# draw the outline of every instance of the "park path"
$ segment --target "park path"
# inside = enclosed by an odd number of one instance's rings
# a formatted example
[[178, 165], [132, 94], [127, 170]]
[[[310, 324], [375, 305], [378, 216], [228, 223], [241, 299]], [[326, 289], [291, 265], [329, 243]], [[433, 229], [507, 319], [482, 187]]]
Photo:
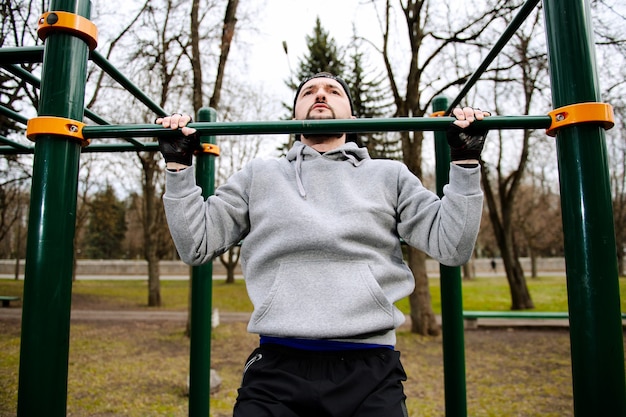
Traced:
[[[160, 322], [169, 321], [186, 322], [188, 313], [184, 311], [125, 310], [97, 310], [73, 309], [71, 313], [71, 321], [124, 321], [128, 320], [137, 321], [152, 321]], [[565, 319], [492, 319], [482, 318], [477, 320], [477, 327], [532, 328], [569, 328], [569, 321]], [[244, 312], [218, 312], [218, 323], [248, 322], [252, 314]], [[21, 308], [17, 307], [12, 307], [8, 308], [0, 308], [0, 320], [6, 319], [21, 320], [22, 314]], [[407, 320], [402, 327], [407, 328], [410, 324], [410, 317], [407, 316]], [[438, 315], [437, 320], [441, 323], [441, 319]]]
[[[185, 311], [172, 311], [112, 310], [96, 310], [74, 309], [71, 312], [71, 320], [76, 321], [122, 321], [126, 320], [141, 321], [175, 321], [186, 322], [188, 313]], [[251, 313], [226, 312], [219, 312], [219, 322], [248, 322]], [[12, 319], [21, 320], [22, 314], [21, 308], [0, 308], [0, 319]]]

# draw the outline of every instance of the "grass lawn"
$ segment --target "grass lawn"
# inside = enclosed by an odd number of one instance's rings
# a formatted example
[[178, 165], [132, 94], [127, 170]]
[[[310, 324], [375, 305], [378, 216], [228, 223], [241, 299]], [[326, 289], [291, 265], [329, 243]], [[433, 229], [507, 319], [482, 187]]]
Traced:
[[[140, 309], [147, 308], [147, 282], [140, 280], [78, 280], [73, 285], [73, 306], [80, 309], [83, 304], [94, 309], [97, 305], [101, 309]], [[473, 280], [463, 281], [463, 304], [465, 310], [506, 311], [510, 310], [510, 294], [508, 284], [505, 277], [479, 277]], [[527, 278], [527, 283], [535, 305], [535, 311], [563, 312], [568, 311], [566, 282], [565, 277], [553, 276], [542, 276], [535, 278]], [[213, 284], [213, 307], [225, 312], [252, 312], [252, 306], [247, 296], [243, 280], [238, 280], [233, 284], [226, 284], [220, 280], [215, 280]], [[185, 310], [188, 304], [189, 290], [189, 281], [162, 280], [161, 285], [162, 310]], [[23, 282], [10, 279], [0, 279], [0, 294], [22, 296]], [[439, 278], [432, 278], [430, 284], [433, 308], [436, 313], [440, 313], [441, 309]], [[622, 312], [626, 312], [626, 278], [620, 278], [619, 283]], [[408, 298], [400, 301], [396, 304], [404, 313], [409, 314]]]
[[[68, 375], [67, 416], [72, 417], [114, 416], [119, 417], [182, 417], [188, 415], [187, 378], [189, 366], [189, 340], [184, 335], [185, 321], [164, 321], [98, 320], [94, 321], [72, 321]], [[468, 415], [475, 417], [507, 416], [542, 417], [573, 417], [573, 407], [569, 334], [566, 329], [543, 330], [488, 328], [465, 331], [465, 347]], [[398, 332], [397, 349], [402, 352], [402, 360], [409, 379], [405, 384], [409, 416], [444, 417], [443, 357], [441, 337], [422, 337], [402, 328]], [[258, 342], [257, 336], [247, 333], [245, 322], [221, 323], [212, 333], [212, 366], [223, 380], [220, 390], [210, 397], [211, 417], [231, 417], [244, 362]], [[95, 280], [74, 282], [72, 308], [111, 310], [148, 310], [146, 281]], [[20, 321], [0, 318], [0, 417], [16, 416], [20, 335]], [[506, 278], [478, 278], [463, 282], [464, 305], [467, 310], [508, 311], [510, 302]], [[541, 277], [527, 280], [537, 311], [567, 311], [565, 277]], [[252, 309], [241, 280], [230, 286], [216, 280], [213, 285], [213, 305], [221, 311], [244, 312]], [[163, 307], [154, 310], [184, 311], [187, 307], [189, 285], [188, 281], [161, 281]], [[23, 282], [0, 278], [0, 294], [22, 296]], [[430, 279], [434, 310], [439, 313], [439, 279]], [[620, 279], [622, 311], [626, 311], [624, 307], [626, 280]], [[397, 305], [408, 314], [408, 302], [401, 300]]]
[[[98, 321], [72, 323], [68, 375], [67, 416], [72, 417], [184, 417], [188, 415], [188, 398], [186, 394], [186, 383], [189, 366], [189, 340], [183, 335], [184, 323], [168, 322], [136, 322], [127, 320], [115, 322]], [[562, 330], [551, 331], [533, 330], [492, 330], [467, 331], [465, 341], [468, 416], [477, 417], [507, 416], [541, 417], [572, 417], [573, 413], [568, 331]], [[442, 345], [441, 337], [422, 337], [401, 329], [398, 333], [397, 349], [402, 352], [402, 362], [409, 378], [404, 385], [410, 417], [444, 417], [444, 391]], [[219, 390], [210, 397], [211, 417], [231, 417], [245, 359], [258, 342], [257, 337], [246, 332], [246, 323], [225, 323], [214, 329], [212, 336], [212, 366], [223, 380]], [[19, 320], [0, 320], [0, 375], [0, 417], [14, 417], [16, 413], [19, 353]]]

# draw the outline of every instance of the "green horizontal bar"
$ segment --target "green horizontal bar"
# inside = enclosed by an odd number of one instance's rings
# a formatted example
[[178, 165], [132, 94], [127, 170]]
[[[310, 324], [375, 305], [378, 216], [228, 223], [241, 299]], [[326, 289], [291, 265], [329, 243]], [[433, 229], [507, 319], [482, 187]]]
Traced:
[[11, 146], [0, 146], [0, 155], [20, 155], [33, 154], [34, 152], [34, 147], [28, 147], [18, 148]]
[[34, 46], [32, 47], [6, 47], [0, 48], [0, 60], [3, 66], [8, 64], [31, 63], [42, 63], [44, 47], [42, 46]]
[[35, 147], [30, 147], [14, 141], [10, 139], [0, 135], [0, 143], [2, 143], [8, 145], [13, 148], [27, 152], [27, 153], [35, 149], [33, 148]]
[[[485, 318], [519, 319], [565, 319], [569, 318], [569, 312], [541, 312], [531, 311], [533, 312], [525, 311], [463, 311], [463, 317], [468, 319]], [[626, 319], [626, 314], [622, 314], [622, 318]]]
[[[232, 122], [192, 123], [188, 126], [195, 128], [204, 135], [234, 135], [269, 134], [357, 132], [414, 131], [445, 130], [449, 124], [456, 119], [449, 117], [437, 117], [431, 118], [396, 118], [309, 120], [263, 121], [249, 122]], [[177, 130], [166, 129], [157, 124], [136, 124], [132, 125], [89, 126], [83, 127], [83, 136], [87, 139], [118, 137], [165, 137], [179, 135]], [[551, 124], [551, 118], [547, 116], [491, 116], [475, 124], [488, 129], [547, 129]]]
[[[143, 143], [137, 142], [137, 145], [128, 143], [110, 144], [91, 144], [81, 150], [81, 153], [103, 153], [126, 152], [136, 152], [140, 151], [151, 152], [158, 151], [158, 142], [151, 142]], [[13, 155], [34, 154], [34, 146], [29, 146], [13, 143], [9, 143], [0, 136], [0, 143], [3, 142], [12, 146], [0, 146], [0, 155]]]
[[150, 151], [157, 151], [159, 150], [157, 142], [147, 142], [143, 143], [139, 142], [134, 142], [132, 143], [106, 144], [92, 144], [82, 149], [82, 153], [97, 153], [120, 152], [127, 152]]
[[[192, 123], [188, 125], [207, 135], [287, 134], [292, 133], [305, 133], [314, 132], [325, 133], [341, 131], [346, 132], [398, 131], [407, 130], [444, 130], [454, 119], [450, 117], [439, 117], [437, 118], [405, 118], [371, 119], [315, 120], [304, 121], [294, 120], [263, 122], [230, 122]], [[124, 138], [135, 137], [163, 137], [179, 135], [179, 131], [163, 128], [155, 123], [145, 125], [121, 125], [87, 126], [83, 128], [84, 139]], [[484, 120], [476, 123], [488, 129], [545, 129], [550, 126], [551, 120], [549, 116], [492, 116]], [[130, 152], [145, 151], [158, 151], [158, 144], [154, 142], [140, 142], [133, 139], [132, 143], [113, 143], [101, 144], [93, 143], [82, 149], [83, 153]], [[32, 154], [34, 147], [24, 147], [20, 148], [0, 146], [0, 155], [19, 154]]]

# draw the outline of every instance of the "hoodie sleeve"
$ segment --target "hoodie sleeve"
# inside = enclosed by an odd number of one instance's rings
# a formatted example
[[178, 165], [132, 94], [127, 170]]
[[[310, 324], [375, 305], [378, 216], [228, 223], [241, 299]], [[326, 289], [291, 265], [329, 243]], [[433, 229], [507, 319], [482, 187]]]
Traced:
[[463, 168], [451, 163], [450, 170], [450, 183], [444, 187], [444, 195], [441, 199], [435, 194], [423, 187], [420, 181], [405, 168], [399, 175], [398, 233], [407, 243], [423, 251], [441, 263], [450, 266], [457, 266], [466, 263], [471, 257], [479, 230], [483, 203], [483, 195], [480, 185], [480, 168]]
[[198, 265], [206, 263], [236, 244], [244, 237], [249, 228], [246, 177], [244, 172], [237, 173], [230, 178], [228, 183], [216, 190], [215, 195], [211, 196], [205, 201], [201, 194], [202, 190], [196, 185], [193, 169], [187, 169], [177, 173], [166, 172], [166, 191], [163, 197], [165, 212], [169, 229], [179, 254], [184, 262], [191, 265]]

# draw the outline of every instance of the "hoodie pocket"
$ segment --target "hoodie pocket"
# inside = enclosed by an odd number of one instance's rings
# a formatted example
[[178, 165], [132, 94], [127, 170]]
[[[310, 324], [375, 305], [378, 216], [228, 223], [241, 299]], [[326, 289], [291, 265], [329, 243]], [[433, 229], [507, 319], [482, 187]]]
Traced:
[[329, 338], [341, 338], [394, 329], [394, 319], [393, 306], [387, 299], [367, 264], [351, 262], [331, 262], [325, 261], [308, 261], [284, 263], [280, 266], [274, 283], [265, 301], [255, 313], [251, 321], [250, 331], [271, 335], [287, 337]]

